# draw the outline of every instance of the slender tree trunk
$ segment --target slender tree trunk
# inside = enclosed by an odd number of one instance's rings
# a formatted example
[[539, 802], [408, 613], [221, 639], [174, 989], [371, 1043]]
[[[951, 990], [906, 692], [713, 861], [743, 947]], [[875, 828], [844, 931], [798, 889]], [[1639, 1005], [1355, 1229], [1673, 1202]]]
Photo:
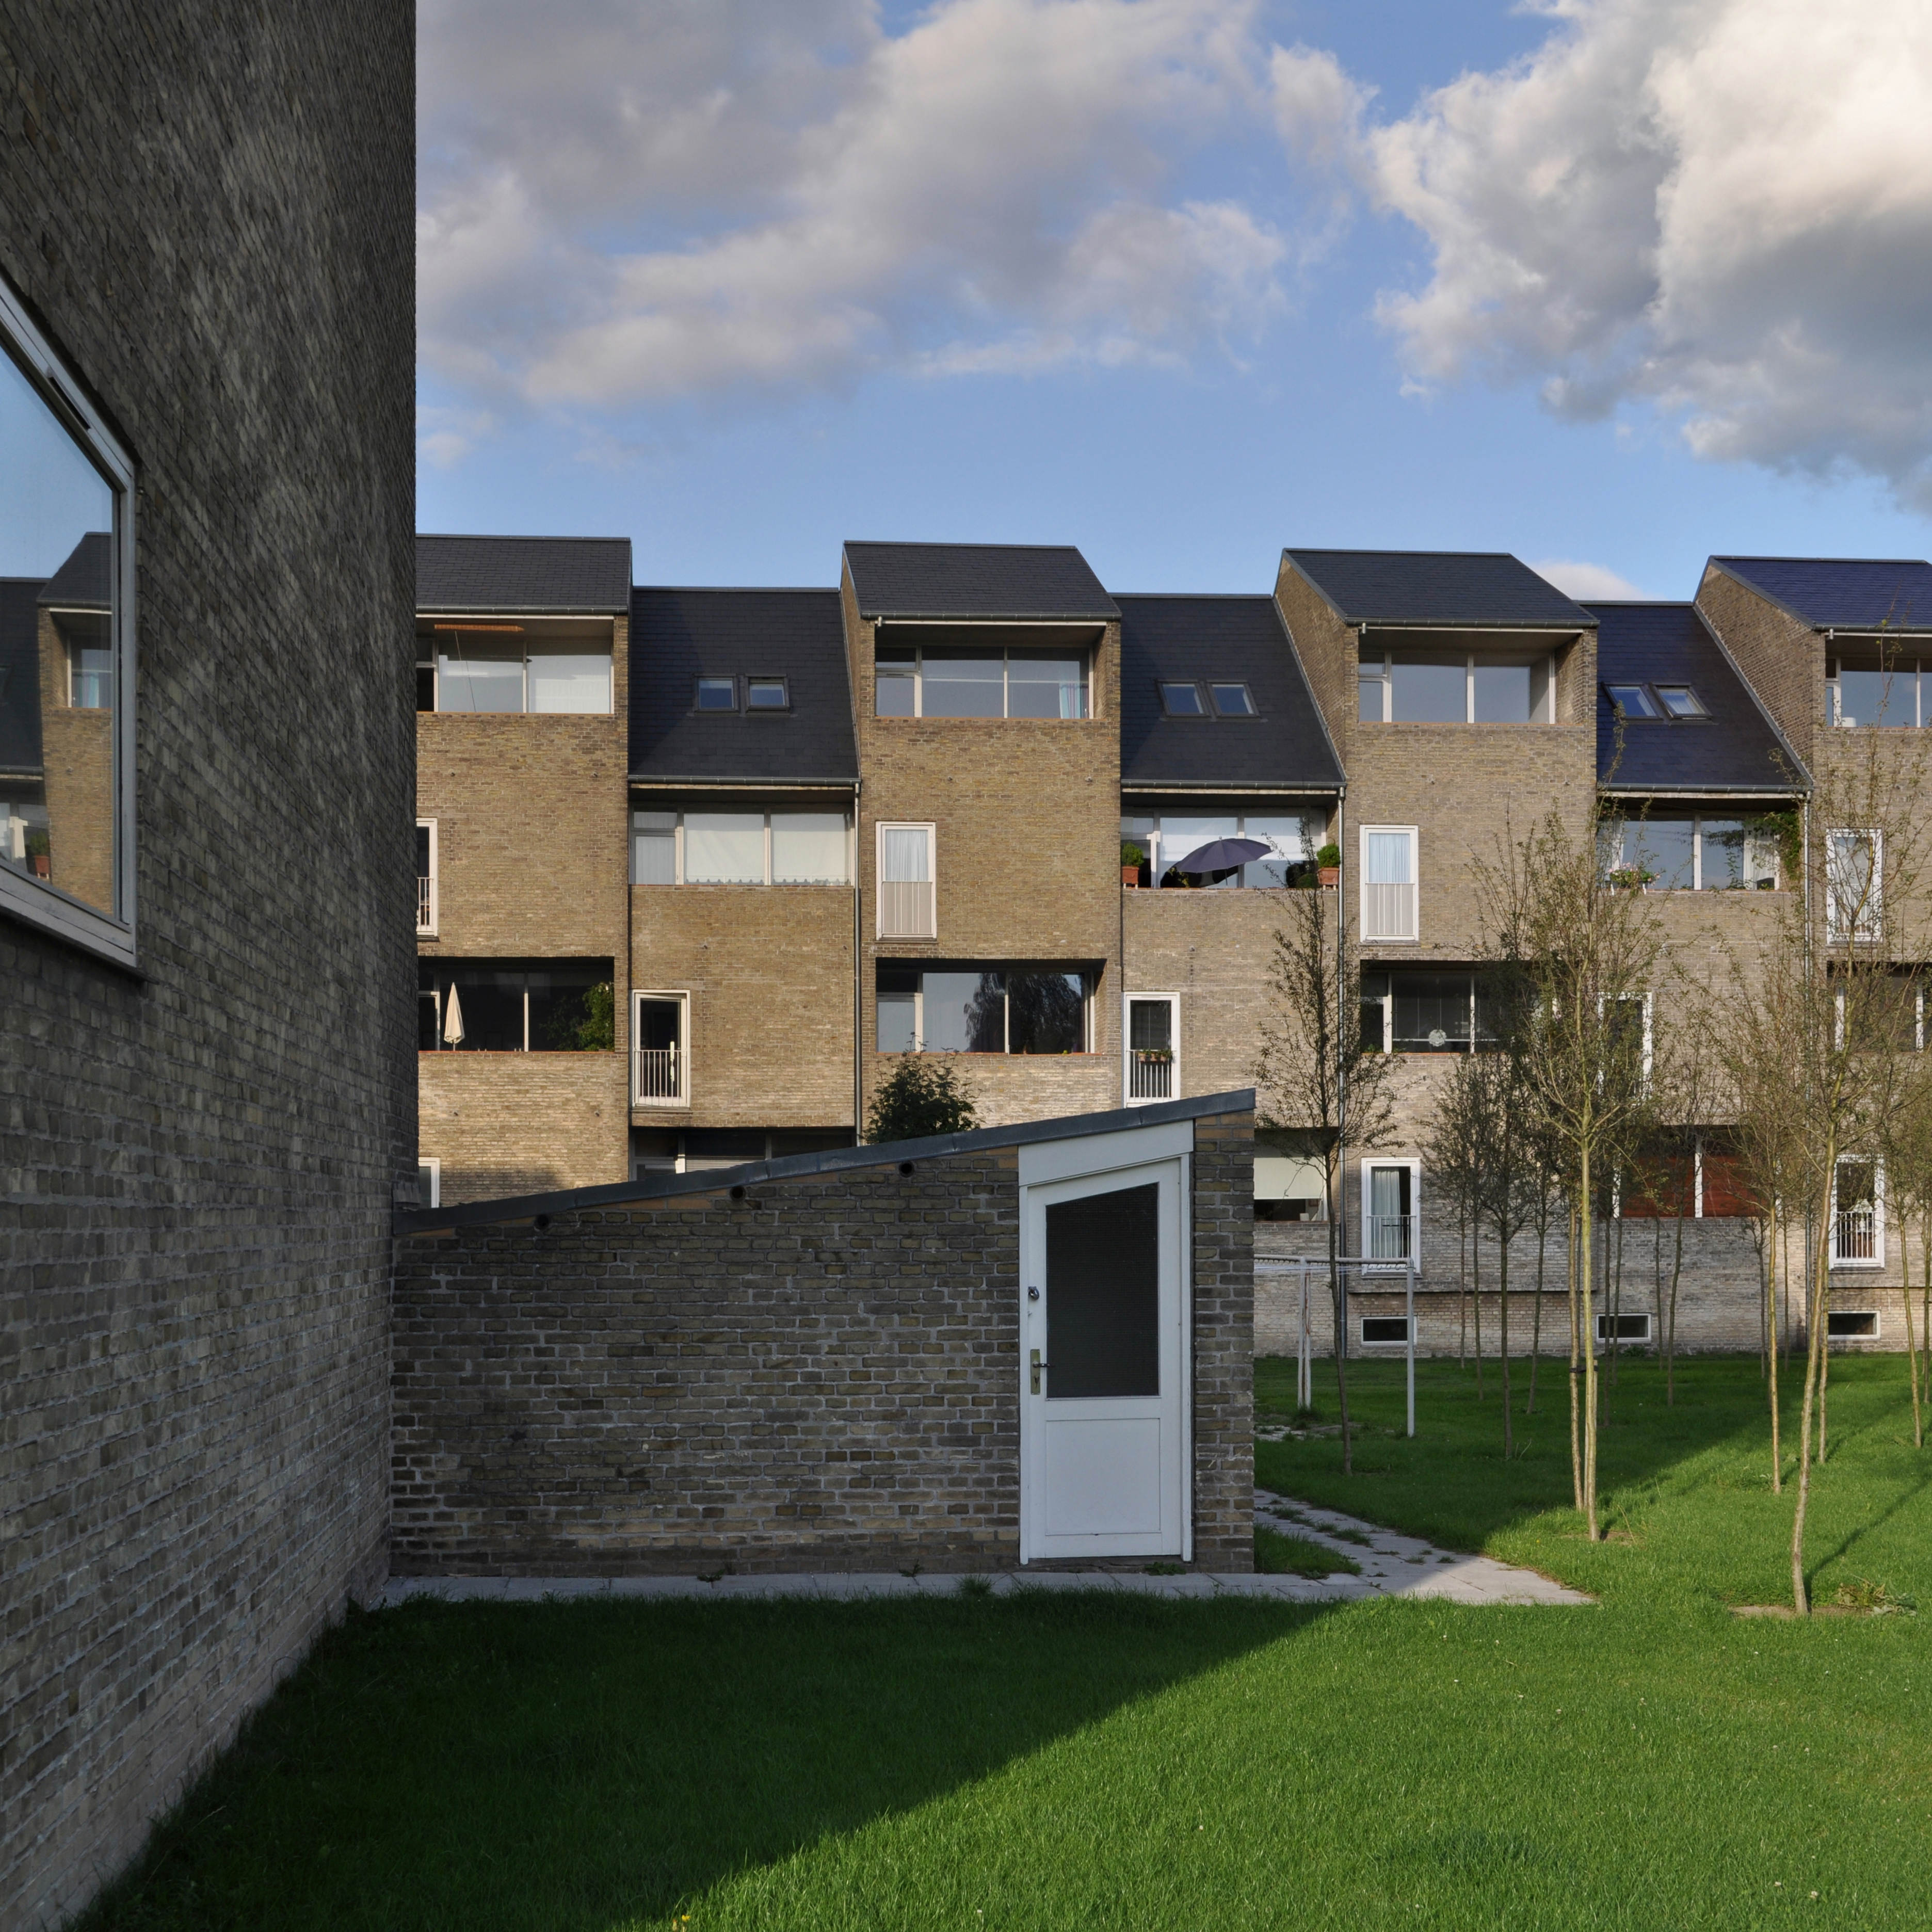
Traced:
[[1660, 1212], [1654, 1218], [1653, 1232], [1653, 1333], [1660, 1364], [1664, 1359], [1664, 1290], [1661, 1261], [1661, 1239], [1662, 1216]]
[[[1806, 1370], [1801, 1413], [1800, 1462], [1791, 1547], [1792, 1581], [1794, 1608], [1799, 1615], [1808, 1615], [1810, 1607], [1804, 1574], [1803, 1540], [1810, 1486], [1811, 1425], [1820, 1380], [1822, 1353], [1823, 1305], [1822, 1286], [1824, 1256], [1817, 1250], [1829, 1237], [1828, 1204], [1815, 1230], [1808, 1229], [1808, 1341]], [[1835, 1174], [1834, 1164], [1826, 1162], [1826, 1174]]]
[[1772, 1318], [1770, 1302], [1769, 1246], [1770, 1232], [1768, 1220], [1760, 1219], [1758, 1240], [1760, 1267], [1760, 1381], [1768, 1381]]
[[[1621, 1348], [1622, 1288], [1623, 1284], [1625, 1221], [1620, 1184], [1616, 1200], [1615, 1258], [1610, 1288], [1610, 1383], [1612, 1390], [1618, 1386]], [[1606, 1228], [1606, 1266], [1609, 1247], [1609, 1233]]]
[[[1598, 1377], [1594, 1341], [1593, 1298], [1589, 1250], [1586, 1244], [1582, 1258], [1579, 1298], [1582, 1342], [1583, 1392], [1582, 1414], [1582, 1503], [1588, 1540], [1600, 1540], [1597, 1508], [1598, 1434]], [[1592, 1198], [1590, 1161], [1587, 1144], [1580, 1156], [1581, 1196], [1585, 1202]]]
[[1532, 1318], [1532, 1342], [1526, 1417], [1533, 1416], [1540, 1359], [1541, 1314], [1544, 1286], [1548, 1220], [1546, 1214], [1538, 1225], [1538, 1272]]
[[1509, 1336], [1509, 1241], [1507, 1226], [1499, 1226], [1499, 1336], [1504, 1459], [1508, 1460], [1513, 1453], [1510, 1396]]
[[1467, 1306], [1468, 1274], [1468, 1223], [1466, 1213], [1459, 1206], [1459, 1370], [1467, 1367], [1468, 1310]]
[[1680, 1192], [1678, 1198], [1676, 1238], [1666, 1330], [1666, 1406], [1674, 1406], [1674, 1378], [1676, 1324], [1681, 1281], [1684, 1227], [1683, 1194]]
[[[1329, 1218], [1328, 1243], [1330, 1273], [1332, 1324], [1338, 1387], [1338, 1400], [1342, 1454], [1342, 1472], [1345, 1475], [1352, 1474], [1352, 1444], [1346, 1376], [1345, 1319], [1341, 1290], [1341, 1270], [1338, 1260], [1336, 1215], [1331, 1210]], [[1330, 1176], [1330, 1192], [1339, 1201], [1338, 1177]]]
[[1771, 1425], [1772, 1458], [1772, 1488], [1774, 1494], [1782, 1493], [1780, 1394], [1778, 1383], [1779, 1352], [1776, 1345], [1776, 1317], [1779, 1243], [1784, 1239], [1781, 1220], [1775, 1199], [1772, 1204], [1767, 1239], [1768, 1306], [1772, 1344], [1768, 1354], [1768, 1384]]
[[1477, 1398], [1480, 1402], [1484, 1396], [1482, 1338], [1480, 1318], [1480, 1220], [1478, 1216], [1473, 1227], [1472, 1240], [1474, 1318]]
[[[1919, 1390], [1922, 1378], [1926, 1382], [1928, 1395], [1932, 1395], [1932, 1204], [1929, 1204], [1922, 1219], [1922, 1257], [1924, 1285], [1919, 1328], [1919, 1354], [1914, 1368], [1914, 1407], [1915, 1446], [1923, 1448], [1924, 1438]], [[1911, 1324], [1909, 1280], [1902, 1294], [1909, 1340]]]
[[1582, 1471], [1580, 1442], [1580, 1401], [1579, 1383], [1581, 1370], [1579, 1342], [1580, 1321], [1579, 1298], [1580, 1268], [1578, 1230], [1580, 1212], [1574, 1202], [1570, 1204], [1567, 1261], [1568, 1264], [1570, 1330], [1569, 1384], [1570, 1394], [1570, 1429], [1574, 1505], [1580, 1514], [1583, 1506]]

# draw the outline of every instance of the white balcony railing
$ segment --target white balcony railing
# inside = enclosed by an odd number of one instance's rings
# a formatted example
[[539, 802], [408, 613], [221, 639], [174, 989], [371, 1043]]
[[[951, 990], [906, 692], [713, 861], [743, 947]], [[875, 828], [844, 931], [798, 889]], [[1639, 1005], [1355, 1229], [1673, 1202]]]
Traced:
[[1834, 1217], [1832, 1256], [1833, 1263], [1871, 1262], [1877, 1258], [1876, 1211], [1870, 1203], [1839, 1209]]
[[436, 929], [436, 909], [434, 881], [432, 878], [418, 874], [416, 928], [418, 934], [434, 933]]
[[932, 880], [885, 880], [879, 885], [879, 937], [890, 938], [930, 938], [937, 937], [934, 886]]
[[1368, 1259], [1371, 1262], [1406, 1263], [1411, 1257], [1413, 1215], [1370, 1216], [1368, 1223]]
[[1173, 1097], [1174, 1067], [1172, 1054], [1142, 1049], [1130, 1051], [1129, 1097], [1134, 1100], [1163, 1100]]
[[1370, 883], [1363, 885], [1363, 936], [1365, 940], [1413, 940], [1418, 938], [1417, 888], [1414, 883]]
[[662, 1049], [634, 1049], [634, 1090], [638, 1104], [675, 1103], [682, 1100], [680, 1050], [675, 1045]]

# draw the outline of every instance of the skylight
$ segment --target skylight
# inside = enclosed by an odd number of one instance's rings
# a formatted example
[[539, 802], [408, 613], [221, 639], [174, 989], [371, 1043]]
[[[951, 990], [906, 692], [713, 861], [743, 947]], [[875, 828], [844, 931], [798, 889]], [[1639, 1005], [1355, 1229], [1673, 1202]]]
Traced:
[[1604, 687], [1612, 706], [1625, 718], [1655, 719], [1665, 715], [1647, 686], [1640, 683], [1610, 683]]
[[1208, 714], [1198, 686], [1191, 682], [1162, 682], [1160, 688], [1163, 710], [1168, 716], [1179, 717], [1203, 717]]

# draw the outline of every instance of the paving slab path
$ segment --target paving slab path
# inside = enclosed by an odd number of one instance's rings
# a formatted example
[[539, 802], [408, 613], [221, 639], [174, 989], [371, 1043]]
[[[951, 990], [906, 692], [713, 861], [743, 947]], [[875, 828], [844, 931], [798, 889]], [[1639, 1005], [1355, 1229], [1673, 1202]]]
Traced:
[[951, 1595], [982, 1585], [1001, 1596], [1020, 1590], [1097, 1590], [1186, 1599], [1238, 1596], [1300, 1602], [1358, 1600], [1379, 1597], [1434, 1598], [1476, 1604], [1583, 1604], [1594, 1600], [1537, 1574], [1484, 1558], [1442, 1551], [1419, 1539], [1402, 1537], [1341, 1514], [1262, 1491], [1256, 1497], [1256, 1525], [1300, 1534], [1358, 1562], [1363, 1574], [1312, 1579], [1294, 1576], [1203, 1573], [1160, 1574], [1143, 1570], [1043, 1570], [968, 1573], [838, 1572], [604, 1577], [393, 1577], [380, 1598], [385, 1607], [419, 1596], [449, 1601], [534, 1601], [586, 1598], [676, 1600], [799, 1598], [838, 1600]]

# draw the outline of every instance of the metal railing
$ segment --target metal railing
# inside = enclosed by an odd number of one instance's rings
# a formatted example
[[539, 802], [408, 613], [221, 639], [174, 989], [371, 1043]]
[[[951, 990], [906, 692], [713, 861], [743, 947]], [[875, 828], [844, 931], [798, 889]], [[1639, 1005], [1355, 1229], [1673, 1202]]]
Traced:
[[1370, 883], [1363, 885], [1363, 936], [1366, 940], [1412, 940], [1417, 938], [1417, 886], [1412, 883]]
[[418, 874], [416, 926], [418, 934], [433, 933], [436, 928], [436, 913], [434, 881], [432, 877]]
[[937, 937], [934, 883], [929, 880], [906, 881], [882, 880], [878, 889], [878, 936], [891, 938], [928, 938]]
[[1172, 1098], [1174, 1081], [1174, 1065], [1172, 1053], [1143, 1049], [1130, 1049], [1129, 1097], [1137, 1100]]
[[1839, 1209], [1834, 1217], [1832, 1261], [1834, 1263], [1874, 1261], [1877, 1257], [1876, 1211], [1870, 1204]]
[[1414, 1216], [1411, 1215], [1371, 1216], [1368, 1219], [1368, 1252], [1364, 1260], [1370, 1264], [1384, 1262], [1396, 1267], [1407, 1263], [1411, 1258]]
[[634, 1050], [634, 1091], [638, 1104], [682, 1100], [680, 1050], [675, 1045], [663, 1049], [647, 1049], [640, 1047]]

